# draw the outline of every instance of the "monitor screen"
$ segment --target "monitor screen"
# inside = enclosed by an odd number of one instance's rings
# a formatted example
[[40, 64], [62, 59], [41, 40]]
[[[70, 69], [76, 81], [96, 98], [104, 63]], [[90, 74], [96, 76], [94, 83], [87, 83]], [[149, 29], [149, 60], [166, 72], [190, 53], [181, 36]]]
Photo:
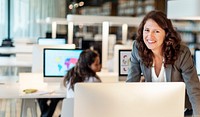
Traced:
[[200, 50], [195, 50], [194, 56], [195, 58], [195, 63], [198, 76], [199, 74], [200, 76], [200, 59], [199, 61], [200, 55]]
[[185, 84], [182, 82], [173, 82], [147, 83], [142, 83], [78, 83], [75, 85], [74, 106], [74, 117], [184, 117], [185, 88]]
[[43, 61], [44, 63], [43, 69], [43, 73], [44, 77], [62, 77], [66, 74], [68, 70], [75, 66], [77, 62], [81, 52], [82, 52], [82, 50], [72, 49], [60, 49], [47, 48], [45, 49], [44, 50], [43, 58], [44, 57]]
[[37, 45], [33, 45], [32, 60], [33, 60], [32, 63], [32, 72], [35, 73], [43, 73], [43, 52], [44, 48], [55, 48], [70, 49], [75, 49], [75, 45], [73, 44], [56, 45], [41, 45], [35, 44]]
[[64, 38], [38, 38], [38, 44], [41, 45], [59, 45], [66, 44], [66, 39]]
[[127, 50], [122, 49], [124, 50], [119, 50], [119, 76], [127, 76], [128, 74], [129, 67], [130, 63], [131, 51], [131, 49], [125, 49]]

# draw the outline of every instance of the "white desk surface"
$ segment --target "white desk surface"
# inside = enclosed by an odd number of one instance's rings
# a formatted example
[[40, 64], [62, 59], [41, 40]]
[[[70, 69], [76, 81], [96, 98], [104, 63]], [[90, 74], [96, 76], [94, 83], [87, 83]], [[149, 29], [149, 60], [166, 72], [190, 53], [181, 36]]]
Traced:
[[32, 53], [32, 48], [33, 46], [32, 45], [22, 44], [21, 45], [17, 45], [14, 47], [0, 47], [0, 53], [5, 54], [9, 54], [24, 53]]
[[16, 52], [15, 47], [0, 47], [0, 53], [5, 54], [15, 54]]
[[[40, 98], [65, 98], [66, 96], [66, 88], [61, 86], [60, 82], [56, 83], [47, 83], [49, 84], [43, 83], [44, 86], [40, 86], [41, 84], [38, 84], [39, 85], [40, 87], [36, 93], [26, 94], [23, 92], [23, 88], [21, 86], [18, 82], [18, 77], [12, 77], [0, 76], [0, 99], [22, 99], [22, 104], [21, 109], [22, 109], [21, 113], [21, 117], [27, 117], [27, 109], [30, 108], [32, 116], [35, 117], [36, 115], [36, 108], [35, 99]], [[12, 113], [16, 111], [16, 106], [15, 104], [11, 106], [14, 107], [14, 111], [11, 112], [11, 115], [15, 115], [15, 113]], [[36, 85], [37, 87], [37, 83]]]
[[35, 93], [29, 94], [24, 94], [20, 89], [20, 85], [17, 83], [3, 83], [1, 84], [0, 85], [0, 98], [8, 99], [15, 98], [33, 98], [31, 99], [36, 98], [65, 98], [66, 94], [65, 88], [60, 88], [60, 83], [49, 83], [45, 89], [44, 90], [40, 90]]
[[19, 66], [26, 67], [31, 67], [32, 66], [32, 62], [26, 61], [20, 61], [15, 58], [17, 57], [0, 57], [0, 66], [16, 66], [21, 67]]

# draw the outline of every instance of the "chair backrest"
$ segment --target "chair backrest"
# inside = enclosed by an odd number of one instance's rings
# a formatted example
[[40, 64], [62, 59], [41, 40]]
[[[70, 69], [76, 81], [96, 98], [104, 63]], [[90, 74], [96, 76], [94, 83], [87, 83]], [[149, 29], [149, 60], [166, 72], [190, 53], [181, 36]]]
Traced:
[[73, 117], [74, 116], [73, 111], [74, 113], [74, 99], [72, 98], [65, 98], [64, 100], [63, 98], [61, 113], [61, 117]]

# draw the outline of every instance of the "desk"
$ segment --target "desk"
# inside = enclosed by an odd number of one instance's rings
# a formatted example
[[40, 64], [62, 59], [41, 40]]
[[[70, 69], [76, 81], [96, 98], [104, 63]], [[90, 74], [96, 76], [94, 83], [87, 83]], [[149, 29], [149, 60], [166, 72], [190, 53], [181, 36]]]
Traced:
[[[62, 88], [60, 87], [60, 83], [48, 83], [44, 91], [55, 91], [52, 93], [47, 93], [43, 94], [41, 93], [23, 94], [21, 90], [20, 92], [20, 87], [18, 83], [4, 83], [0, 84], [0, 98], [5, 99], [11, 99], [15, 98], [22, 99], [21, 116], [22, 117], [26, 117], [27, 113], [27, 109], [30, 108], [32, 112], [32, 117], [36, 117], [37, 116], [36, 111], [36, 104], [35, 99], [40, 98], [65, 98], [66, 94], [66, 91], [64, 87]], [[12, 106], [13, 107], [17, 106], [13, 103]], [[13, 113], [12, 114], [13, 116]]]
[[3, 54], [9, 54], [24, 53], [32, 53], [32, 46], [33, 48], [32, 44], [17, 44], [19, 45], [15, 45], [15, 47], [0, 47], [0, 53]]
[[18, 54], [15, 58], [14, 56], [8, 57], [0, 57], [0, 63], [1, 71], [1, 75], [9, 75], [7, 76], [17, 75], [19, 71], [20, 66], [21, 67], [25, 67], [30, 68], [32, 67], [32, 59], [28, 59], [31, 57], [26, 57], [20, 60], [19, 61]]
[[20, 44], [19, 46], [19, 44], [14, 47], [0, 47], [0, 54], [3, 56], [0, 56], [0, 66], [7, 67], [8, 69], [8, 75], [11, 75], [11, 70], [12, 72], [11, 68], [15, 68], [14, 70], [14, 74], [16, 75], [18, 71], [17, 71], [18, 69], [16, 68], [21, 67], [32, 67], [32, 51], [33, 45], [24, 44]]
[[25, 67], [31, 67], [32, 65], [32, 61], [31, 63], [32, 60], [25, 61], [21, 60], [17, 60], [19, 59], [15, 57], [0, 57], [0, 62], [1, 60], [0, 65], [1, 66], [10, 66]]

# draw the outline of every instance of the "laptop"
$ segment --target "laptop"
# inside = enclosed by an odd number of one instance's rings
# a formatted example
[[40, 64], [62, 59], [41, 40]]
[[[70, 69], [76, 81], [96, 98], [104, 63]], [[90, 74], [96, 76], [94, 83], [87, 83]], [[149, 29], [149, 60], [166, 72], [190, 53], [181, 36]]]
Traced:
[[144, 82], [142, 83], [77, 83], [75, 86], [74, 109], [74, 117], [184, 117], [184, 113], [185, 91], [185, 84], [182, 82], [173, 82], [151, 83]]

